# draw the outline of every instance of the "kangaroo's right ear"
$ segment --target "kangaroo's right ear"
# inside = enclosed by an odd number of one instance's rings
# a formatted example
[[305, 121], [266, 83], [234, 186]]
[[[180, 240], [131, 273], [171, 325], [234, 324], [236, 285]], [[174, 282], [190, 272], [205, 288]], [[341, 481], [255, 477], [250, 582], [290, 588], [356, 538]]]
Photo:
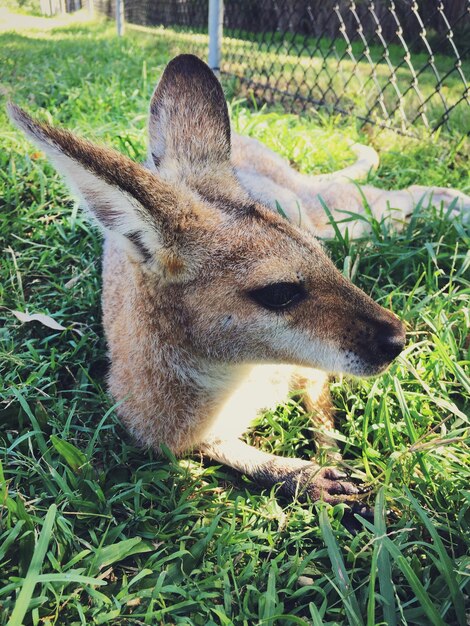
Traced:
[[212, 71], [203, 61], [193, 55], [184, 54], [176, 57], [167, 65], [151, 99], [149, 122], [149, 161], [153, 162], [157, 170], [177, 167], [179, 173], [184, 176], [197, 172], [198, 177], [203, 177], [205, 173], [230, 163], [230, 124], [227, 106], [222, 87]]
[[7, 108], [12, 121], [30, 137], [46, 154], [67, 180], [70, 186], [103, 227], [113, 232], [141, 260], [147, 261], [155, 252], [175, 246], [175, 234], [178, 230], [178, 223], [184, 220], [186, 224], [191, 218], [188, 214], [191, 210], [188, 198], [184, 200], [173, 186], [123, 155], [113, 150], [92, 144], [66, 131], [35, 120], [17, 106], [10, 103]]

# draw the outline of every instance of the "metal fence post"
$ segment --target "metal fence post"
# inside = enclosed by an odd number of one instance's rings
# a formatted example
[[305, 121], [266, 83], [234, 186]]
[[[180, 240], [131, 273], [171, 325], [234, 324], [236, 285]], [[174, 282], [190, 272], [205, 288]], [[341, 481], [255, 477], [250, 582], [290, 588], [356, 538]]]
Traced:
[[116, 0], [116, 20], [117, 32], [118, 36], [122, 36], [124, 33], [124, 0]]
[[223, 27], [223, 13], [224, 9], [223, 0], [209, 0], [208, 22], [209, 44], [208, 64], [218, 78], [220, 75], [221, 55], [221, 51]]

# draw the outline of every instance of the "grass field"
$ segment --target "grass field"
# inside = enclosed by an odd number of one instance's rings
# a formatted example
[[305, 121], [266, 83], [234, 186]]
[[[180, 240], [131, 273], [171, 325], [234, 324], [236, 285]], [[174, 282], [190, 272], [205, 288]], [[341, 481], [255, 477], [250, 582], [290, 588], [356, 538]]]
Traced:
[[[469, 234], [460, 221], [446, 221], [439, 207], [421, 207], [401, 234], [389, 233], [376, 224], [368, 241], [335, 240], [329, 246], [333, 258], [345, 274], [379, 302], [399, 313], [408, 325], [408, 346], [385, 376], [364, 381], [334, 380], [332, 389], [338, 411], [338, 439], [352, 474], [374, 486], [375, 522], [360, 522], [354, 536], [340, 523], [344, 508], [285, 501], [225, 468], [204, 463], [198, 456], [176, 461], [138, 448], [120, 425], [105, 390], [106, 356], [100, 317], [100, 237], [83, 218], [55, 171], [6, 119], [3, 103], [9, 97], [32, 112], [94, 140], [109, 143], [135, 159], [144, 157], [147, 103], [154, 85], [166, 62], [183, 47], [180, 38], [167, 29], [162, 36], [131, 29], [123, 40], [116, 39], [113, 25], [37, 19], [17, 33], [0, 24], [0, 65], [1, 69], [0, 233], [2, 257], [0, 268], [0, 625], [156, 624], [237, 625], [466, 625], [470, 576], [469, 355]], [[469, 193], [468, 146], [464, 127], [451, 136], [413, 142], [385, 133], [370, 138], [360, 135], [354, 121], [314, 114], [301, 119], [274, 111], [253, 111], [243, 101], [232, 100], [233, 127], [259, 138], [298, 164], [304, 172], [334, 171], [352, 161], [345, 139], [371, 140], [382, 155], [382, 165], [370, 182], [390, 189], [418, 183], [453, 186]], [[249, 439], [280, 455], [314, 455], [309, 417], [292, 401], [259, 419]], [[21, 323], [13, 311], [50, 316], [65, 329], [53, 329], [37, 321]]]

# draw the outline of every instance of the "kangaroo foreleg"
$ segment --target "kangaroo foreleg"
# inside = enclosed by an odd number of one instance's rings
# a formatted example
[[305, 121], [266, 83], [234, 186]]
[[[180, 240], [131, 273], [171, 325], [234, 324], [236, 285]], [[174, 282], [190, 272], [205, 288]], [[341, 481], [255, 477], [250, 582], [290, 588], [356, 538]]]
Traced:
[[295, 458], [284, 458], [263, 451], [253, 447], [237, 439], [223, 441], [219, 440], [212, 441], [201, 446], [201, 451], [210, 458], [218, 462], [231, 467], [249, 476], [258, 483], [268, 487], [279, 484], [280, 493], [291, 498], [297, 497], [304, 498], [308, 496], [312, 501], [323, 500], [332, 504], [356, 500], [363, 493], [367, 491], [364, 487], [345, 480], [346, 475], [335, 467], [322, 467], [314, 462], [310, 462]]
[[312, 369], [311, 368], [297, 368], [291, 384], [291, 391], [299, 397], [305, 409], [311, 418], [314, 429], [314, 438], [319, 451], [325, 453], [329, 461], [338, 462], [342, 459], [336, 440], [330, 435], [334, 428], [334, 409], [329, 389], [328, 381], [329, 377], [327, 373]]

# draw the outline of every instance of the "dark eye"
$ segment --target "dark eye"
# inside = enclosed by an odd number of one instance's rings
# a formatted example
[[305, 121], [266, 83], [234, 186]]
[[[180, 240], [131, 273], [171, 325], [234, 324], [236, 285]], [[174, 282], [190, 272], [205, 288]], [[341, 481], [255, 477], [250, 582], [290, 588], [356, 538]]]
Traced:
[[297, 283], [283, 282], [271, 284], [261, 288], [249, 292], [250, 297], [262, 306], [271, 310], [278, 310], [287, 308], [297, 302], [305, 296], [305, 291], [302, 285]]

